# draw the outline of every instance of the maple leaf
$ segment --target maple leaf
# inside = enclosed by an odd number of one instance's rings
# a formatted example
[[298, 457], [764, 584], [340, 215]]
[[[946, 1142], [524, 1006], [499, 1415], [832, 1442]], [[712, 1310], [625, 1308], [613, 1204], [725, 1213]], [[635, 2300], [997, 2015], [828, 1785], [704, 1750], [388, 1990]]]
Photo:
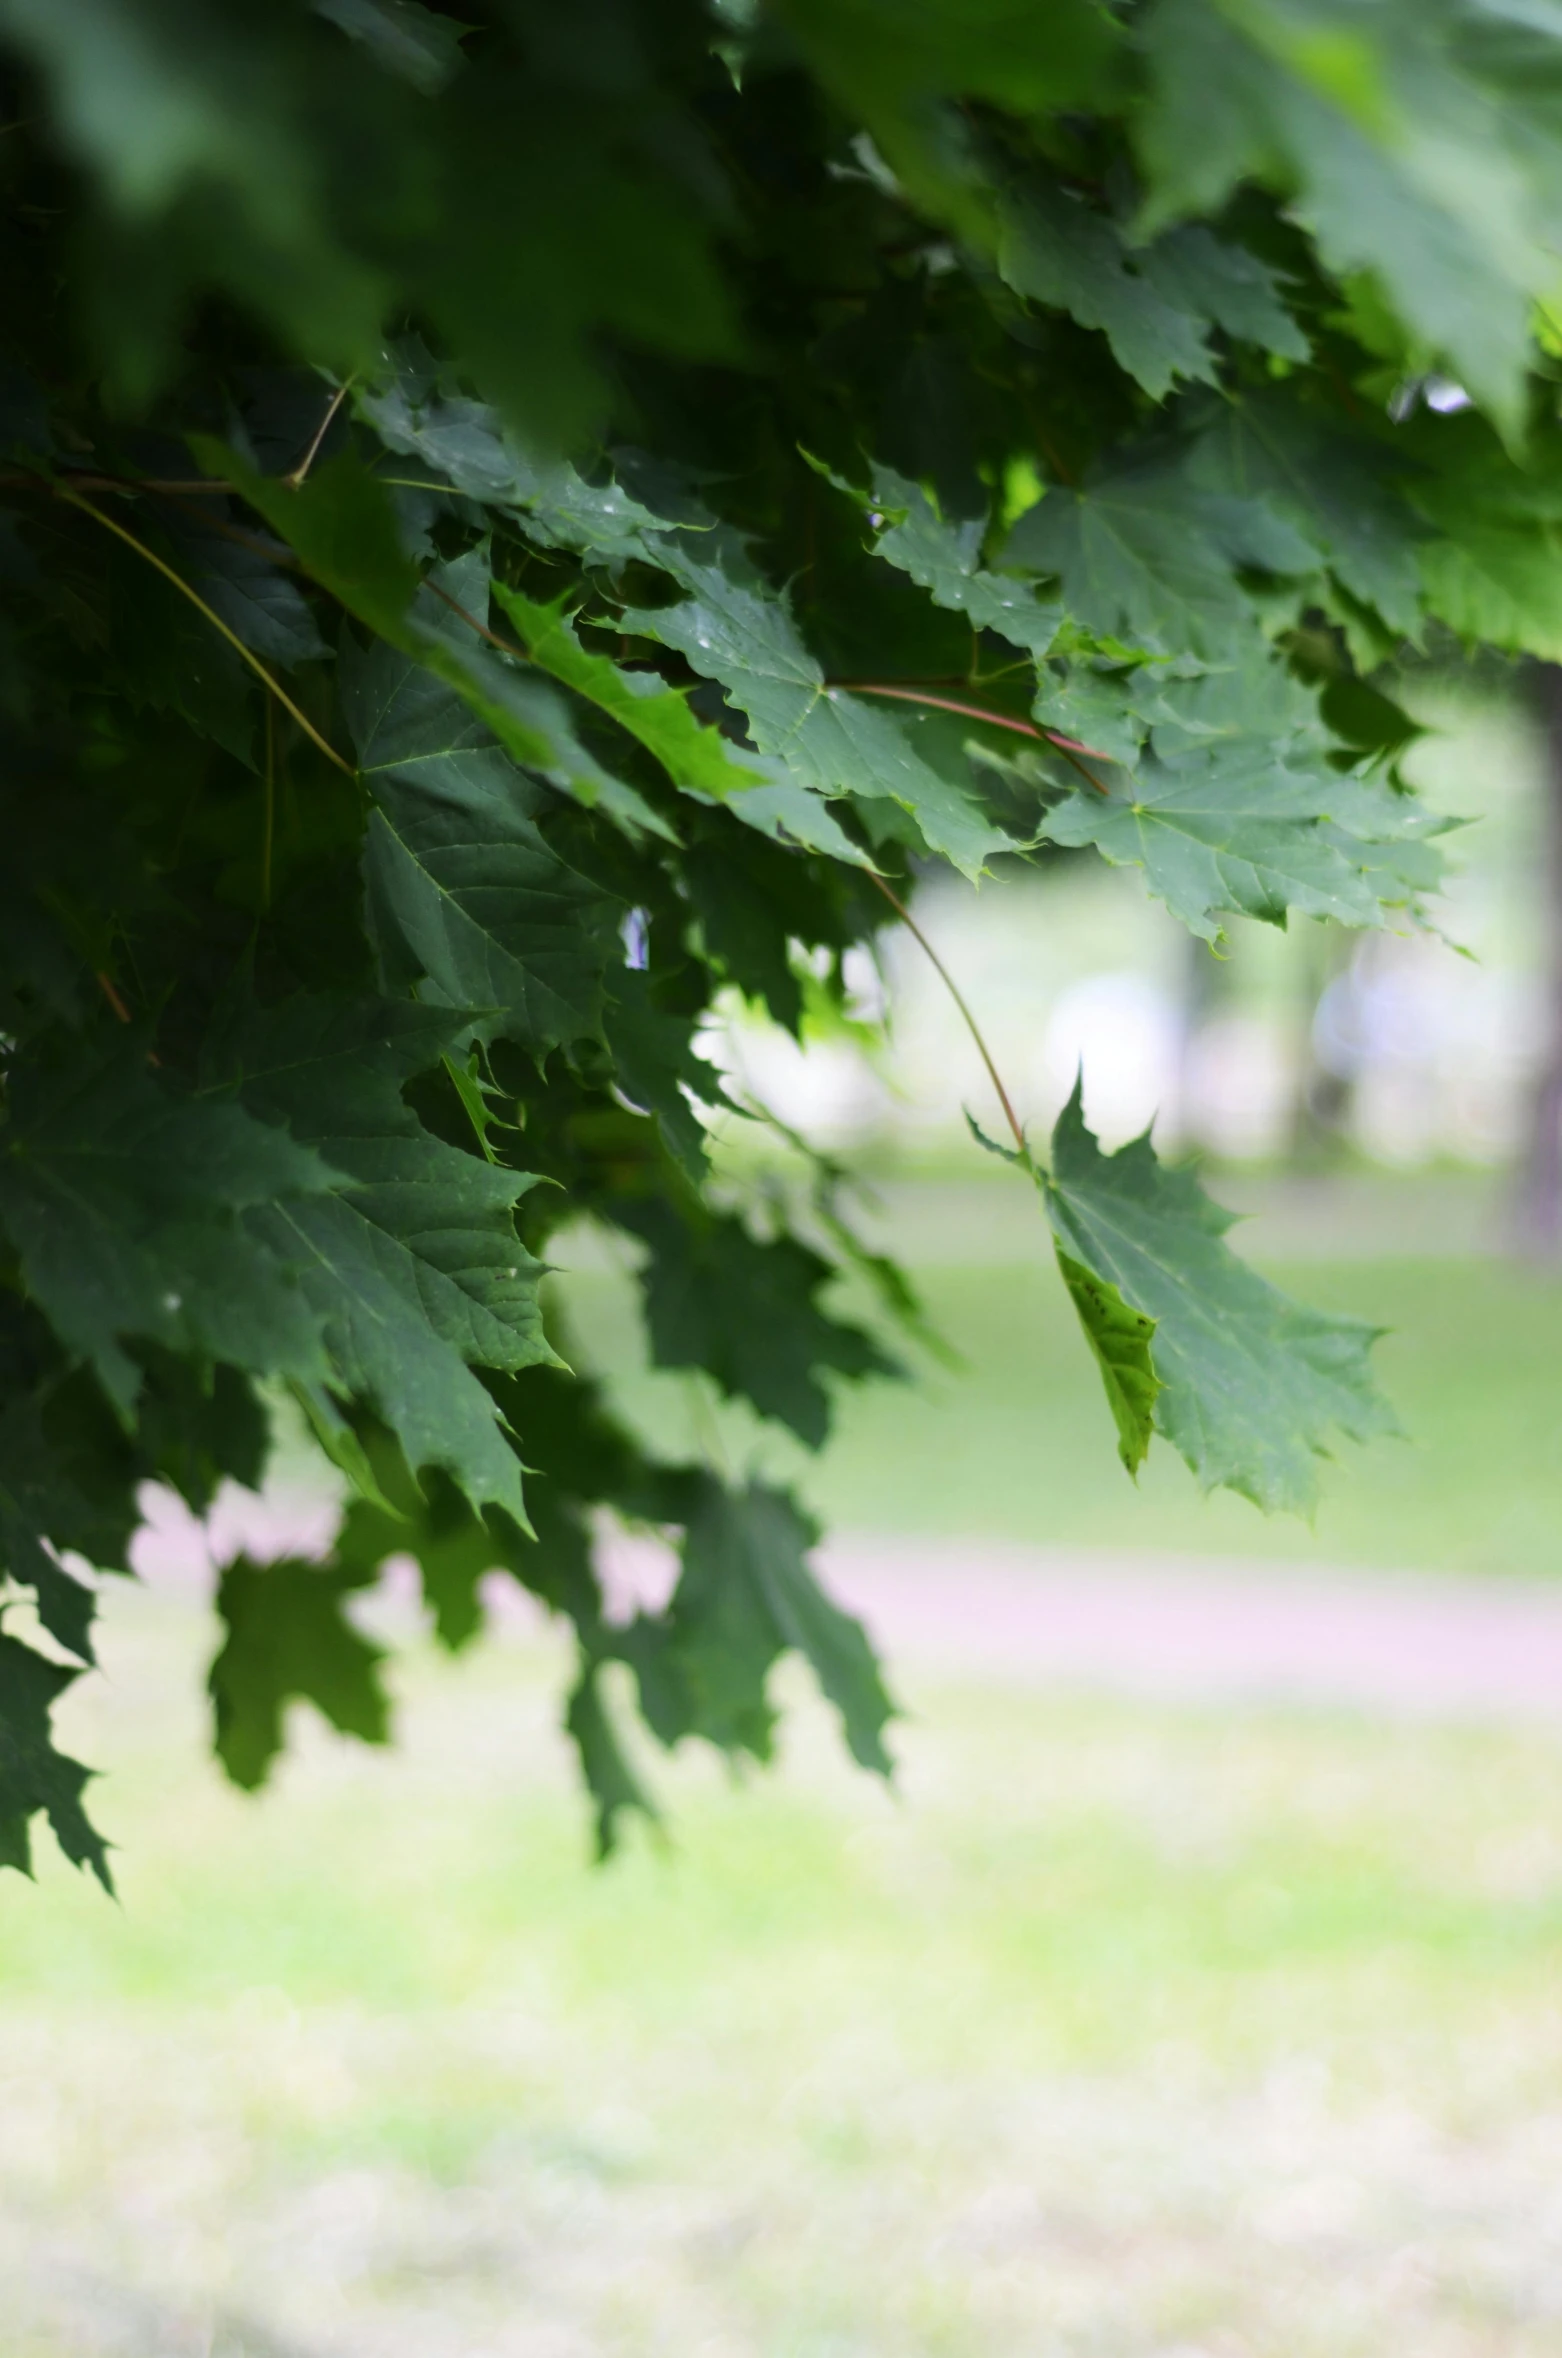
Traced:
[[862, 1765], [889, 1773], [882, 1732], [893, 1712], [862, 1626], [829, 1601], [812, 1577], [806, 1557], [819, 1532], [789, 1493], [756, 1482], [731, 1492], [706, 1476], [686, 1529], [681, 1576], [664, 1618], [640, 1617], [617, 1642], [636, 1672], [649, 1725], [669, 1743], [692, 1731], [725, 1748], [769, 1758], [775, 1714], [766, 1694], [769, 1675], [781, 1652], [793, 1648], [811, 1664], [822, 1690], [840, 1713], [849, 1748]]
[[715, 564], [688, 557], [677, 564], [677, 578], [693, 594], [677, 605], [652, 610], [625, 608], [623, 628], [677, 650], [698, 674], [719, 681], [746, 716], [755, 747], [778, 758], [809, 794], [893, 805], [910, 816], [926, 845], [973, 878], [1009, 838], [989, 823], [964, 786], [944, 776], [920, 756], [897, 719], [826, 681], [823, 670], [807, 649], [780, 595]]
[[378, 642], [364, 655], [343, 651], [344, 704], [377, 809], [367, 837], [366, 868], [376, 931], [388, 973], [400, 983], [419, 979], [450, 1006], [499, 1009], [504, 1030], [536, 1052], [599, 1032], [602, 977], [619, 913], [604, 896], [556, 855], [536, 823], [543, 799], [446, 683]]
[[832, 1403], [822, 1377], [828, 1372], [852, 1379], [901, 1373], [862, 1328], [826, 1313], [816, 1298], [835, 1273], [830, 1263], [792, 1236], [755, 1239], [739, 1217], [691, 1206], [685, 1218], [666, 1203], [648, 1200], [615, 1204], [614, 1219], [648, 1244], [651, 1254], [641, 1274], [653, 1359], [659, 1367], [703, 1367], [726, 1395], [745, 1398], [762, 1414], [784, 1422], [813, 1448], [821, 1447], [829, 1430]]
[[276, 1207], [265, 1216], [266, 1232], [298, 1272], [297, 1282], [321, 1321], [335, 1382], [374, 1401], [413, 1466], [442, 1465], [476, 1502], [501, 1504], [524, 1522], [519, 1461], [501, 1434], [492, 1402], [468, 1364], [512, 1369], [551, 1360], [536, 1293], [542, 1270], [516, 1236], [512, 1207], [535, 1182], [530, 1175], [500, 1168], [428, 1135], [400, 1095], [401, 1084], [470, 1030], [470, 1017], [398, 1002], [294, 1000], [272, 1010], [236, 1009], [208, 1051], [211, 1079], [328, 1155], [344, 1182], [329, 1200]]
[[317, 1318], [265, 1228], [273, 1207], [329, 1196], [337, 1175], [320, 1153], [238, 1108], [181, 1096], [160, 1083], [135, 1042], [122, 1036], [104, 1044], [57, 1043], [50, 1057], [12, 1066], [8, 1123], [0, 1141], [0, 1220], [16, 1248], [27, 1289], [68, 1347], [89, 1359], [108, 1393], [128, 1415], [143, 1381], [125, 1341], [137, 1337], [265, 1371], [316, 1379], [327, 1372]]
[[892, 468], [875, 462], [869, 491], [863, 492], [826, 469], [828, 478], [857, 502], [875, 533], [874, 553], [910, 576], [941, 607], [965, 614], [977, 630], [990, 629], [1036, 657], [1044, 655], [1056, 637], [1062, 617], [1061, 605], [1040, 600], [1029, 582], [985, 568], [979, 560], [987, 531], [986, 517], [946, 520], [925, 488]]
[[1440, 823], [1415, 807], [1328, 768], [1292, 764], [1258, 740], [1206, 744], [1137, 761], [1131, 773], [1115, 773], [1109, 792], [1074, 791], [1046, 816], [1047, 837], [1068, 847], [1093, 844], [1111, 864], [1142, 866], [1148, 886], [1197, 936], [1214, 941], [1228, 912], [1283, 925], [1290, 911], [1356, 926], [1374, 926], [1438, 881], [1439, 862], [1424, 840]]
[[1118, 1288], [1069, 1256], [1060, 1246], [1057, 1252], [1059, 1269], [1098, 1365], [1119, 1436], [1119, 1453], [1126, 1470], [1135, 1473], [1147, 1454], [1154, 1427], [1154, 1405], [1163, 1385], [1155, 1370], [1151, 1348], [1157, 1321], [1126, 1303]]
[[1077, 488], [1059, 485], [1017, 521], [1004, 550], [1005, 561], [1058, 577], [1069, 614], [1094, 635], [1162, 655], [1186, 651], [1201, 661], [1228, 660], [1257, 634], [1252, 604], [1237, 580], [1237, 560], [1231, 551], [1231, 514], [1200, 494], [1182, 473], [1155, 462], [1105, 471]]
[[[809, 1653], [861, 1758], [881, 1767], [884, 1698], [860, 1633], [811, 1587], [808, 1518], [782, 1492], [651, 1459], [559, 1359], [541, 1308], [542, 1240], [579, 1216], [637, 1236], [653, 1353], [820, 1443], [836, 1382], [889, 1371], [874, 1336], [829, 1306], [837, 1274], [928, 1344], [907, 1280], [842, 1217], [840, 1165], [791, 1139], [802, 1192], [739, 1219], [704, 1124], [722, 1085], [696, 1049], [735, 989], [798, 1033], [849, 1008], [848, 977], [932, 863], [976, 878], [1025, 850], [1126, 861], [1204, 939], [1235, 917], [1424, 922], [1442, 832], [1395, 772], [1412, 732], [1383, 670], [1434, 623], [1524, 655], [1557, 656], [1562, 466], [1548, 395], [1561, 186], [1555, 11], [1472, 0], [1156, 0], [1127, 13], [1084, 0], [787, 0], [725, 11], [715, 52], [694, 10], [610, 9], [582, 46], [512, 8], [473, 32], [417, 0], [205, 12], [184, 0], [3, 0], [0, 49], [29, 97], [5, 151], [28, 247], [0, 389], [0, 817], [0, 1567], [58, 1647], [89, 1660], [94, 1589], [78, 1568], [123, 1566], [140, 1484], [167, 1480], [202, 1514], [223, 1480], [260, 1481], [277, 1394], [294, 1402], [353, 1497], [328, 1562], [232, 1570], [222, 1742], [244, 1776], [262, 1773], [294, 1692], [377, 1734], [378, 1674], [344, 1608], [390, 1554], [412, 1554], [445, 1642], [470, 1640], [496, 1567], [569, 1621], [575, 1670], [566, 1716], [607, 1845], [626, 1810], [651, 1808], [612, 1664], [628, 1665], [652, 1733], [768, 1752], [777, 1653]], [[1074, 1102], [1042, 1183], [1059, 1256], [1131, 1470], [1155, 1425], [1208, 1481], [1303, 1506], [1329, 1440], [1380, 1428], [1362, 1329], [1290, 1305], [1226, 1250], [1223, 1217], [1143, 1142], [1103, 1157]], [[0, 1641], [0, 1853], [21, 1865], [38, 1811], [101, 1873], [78, 1766], [51, 1751], [48, 1708], [71, 1671]], [[684, 1576], [666, 1612], [609, 1622], [594, 1554], [604, 1514], [679, 1540]]]
[[30, 1819], [42, 1811], [68, 1860], [90, 1866], [108, 1892], [113, 1890], [105, 1843], [86, 1817], [81, 1797], [93, 1773], [54, 1748], [50, 1726], [51, 1706], [78, 1675], [76, 1667], [49, 1661], [8, 1634], [0, 1633], [0, 1864], [31, 1874]]
[[224, 1568], [218, 1584], [217, 1611], [226, 1638], [211, 1666], [209, 1688], [214, 1703], [216, 1752], [232, 1782], [248, 1791], [260, 1787], [282, 1745], [284, 1710], [293, 1700], [308, 1700], [340, 1731], [370, 1743], [385, 1743], [389, 1732], [388, 1707], [377, 1672], [383, 1654], [346, 1621], [341, 1607], [360, 1579], [303, 1558], [283, 1558], [261, 1563], [242, 1555]]
[[[1079, 1083], [1053, 1133], [1051, 1171], [1037, 1177], [1060, 1254], [1115, 1292], [1121, 1304], [1155, 1323], [1149, 1351], [1159, 1390], [1152, 1403], [1155, 1426], [1179, 1449], [1205, 1490], [1223, 1484], [1263, 1507], [1307, 1511], [1316, 1499], [1319, 1460], [1336, 1432], [1359, 1442], [1398, 1430], [1395, 1419], [1372, 1379], [1367, 1356], [1380, 1328], [1295, 1303], [1242, 1262], [1223, 1241], [1235, 1217], [1207, 1198], [1192, 1173], [1163, 1166], [1146, 1135], [1105, 1156], [1085, 1123]], [[1122, 1432], [1122, 1410], [1109, 1382], [1109, 1397]], [[1086, 1327], [1099, 1360], [1097, 1333]]]

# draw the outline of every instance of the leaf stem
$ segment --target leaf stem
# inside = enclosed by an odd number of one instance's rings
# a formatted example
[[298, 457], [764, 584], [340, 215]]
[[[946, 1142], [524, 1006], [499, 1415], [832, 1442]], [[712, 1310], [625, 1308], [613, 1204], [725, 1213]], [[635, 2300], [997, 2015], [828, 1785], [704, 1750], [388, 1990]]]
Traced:
[[230, 496], [232, 488], [227, 482], [208, 478], [171, 479], [122, 477], [79, 471], [68, 471], [63, 478], [53, 478], [31, 470], [13, 469], [0, 472], [0, 487], [8, 489], [36, 489], [55, 496], [62, 481], [76, 488], [124, 494], [148, 493], [189, 495], [199, 493], [217, 496]]
[[95, 978], [116, 1019], [123, 1024], [128, 1024], [133, 1020], [121, 994], [106, 972], [97, 969]]
[[354, 380], [349, 375], [335, 391], [297, 468], [283, 479], [292, 490], [300, 489], [308, 475], [323, 442], [349, 391]]
[[895, 699], [947, 711], [1050, 744], [1074, 762], [1097, 792], [1106, 795], [1108, 790], [1076, 758], [1085, 755], [1110, 762], [1113, 757], [1099, 749], [1039, 725], [970, 702], [936, 693], [925, 687], [861, 681], [835, 680], [827, 685], [845, 692]]
[[925, 953], [948, 990], [970, 1033], [992, 1082], [1020, 1154], [1029, 1162], [1029, 1149], [1025, 1134], [986, 1041], [968, 1004], [945, 964], [902, 900], [878, 871], [868, 868], [866, 872], [889, 902]]
[[499, 651], [531, 668], [535, 668], [531, 658], [523, 647], [505, 639], [483, 623], [434, 581], [425, 577], [420, 586], [429, 590], [477, 634]]
[[357, 775], [351, 765], [332, 747], [281, 687], [280, 683], [180, 574], [133, 534], [76, 493], [60, 485], [55, 493], [62, 501], [80, 510], [139, 554], [204, 616], [214, 629], [227, 641], [326, 758], [348, 777]]

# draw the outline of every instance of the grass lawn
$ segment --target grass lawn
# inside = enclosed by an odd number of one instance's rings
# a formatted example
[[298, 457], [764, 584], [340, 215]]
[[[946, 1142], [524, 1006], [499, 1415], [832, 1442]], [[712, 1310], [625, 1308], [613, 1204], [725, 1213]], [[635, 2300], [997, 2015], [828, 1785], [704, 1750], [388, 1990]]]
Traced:
[[553, 1729], [557, 1668], [548, 1642], [508, 1640], [459, 1665], [403, 1664], [403, 1747], [384, 1758], [310, 1734], [259, 1805], [224, 1790], [197, 1757], [201, 1615], [170, 1600], [122, 1594], [112, 1603], [106, 1679], [71, 1708], [77, 1745], [115, 1770], [99, 1804], [121, 1848], [122, 1909], [48, 1861], [40, 1889], [0, 1888], [0, 2346], [9, 2358], [582, 2358], [1383, 2358], [1524, 2358], [1562, 2350], [1562, 1733], [1388, 1728], [1343, 1716], [1152, 1711], [994, 1690], [915, 1693], [898, 1802], [843, 1766], [815, 1708], [793, 1713], [784, 1771], [741, 1792], [697, 1760], [660, 1773], [673, 1805], [670, 1853], [641, 1844], [601, 1875], [583, 1868], [583, 1816]]

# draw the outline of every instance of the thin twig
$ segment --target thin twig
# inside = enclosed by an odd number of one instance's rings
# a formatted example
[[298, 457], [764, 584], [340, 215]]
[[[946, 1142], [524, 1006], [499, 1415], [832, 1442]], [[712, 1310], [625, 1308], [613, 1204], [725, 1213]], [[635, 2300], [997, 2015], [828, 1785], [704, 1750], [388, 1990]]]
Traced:
[[[1077, 757], [1085, 755], [1110, 762], [1114, 757], [1101, 750], [1047, 728], [973, 703], [934, 693], [925, 688], [860, 681], [830, 681], [829, 686], [846, 692], [894, 699], [947, 711], [1052, 745], [1082, 769]], [[1105, 795], [1109, 792], [1088, 770], [1081, 771], [1098, 793]]]
[[969, 1006], [937, 951], [885, 878], [874, 869], [866, 872], [897, 913], [926, 954], [945, 985], [969, 1030], [995, 1089], [1020, 1154], [1029, 1161], [1029, 1150], [1026, 1137], [984, 1037]]
[[299, 490], [307, 477], [323, 442], [336, 416], [352, 385], [353, 379], [350, 375], [336, 390], [298, 467], [283, 479], [290, 489]]
[[505, 639], [479, 620], [432, 579], [425, 577], [421, 585], [433, 593], [471, 629], [499, 651], [514, 659], [531, 666], [533, 661], [524, 648]]
[[[1061, 754], [1098, 794], [1109, 799], [1109, 789], [1086, 767], [1073, 743], [1060, 737], [1054, 736], [1050, 740]], [[1097, 753], [1096, 758], [1112, 759]]]
[[[130, 478], [67, 469], [61, 479], [73, 488], [121, 494], [151, 493], [164, 494], [229, 496], [233, 487], [224, 481], [207, 478], [176, 479]], [[0, 487], [11, 489], [33, 488], [52, 495], [59, 489], [59, 481], [30, 470], [7, 470], [0, 473]]]
[[118, 1021], [128, 1025], [132, 1020], [130, 1012], [117, 988], [106, 972], [99, 970], [95, 974], [95, 978], [104, 996]]
[[273, 696], [329, 761], [350, 778], [356, 775], [352, 767], [319, 732], [260, 661], [180, 574], [134, 535], [70, 489], [59, 487], [56, 496], [81, 511], [139, 554], [204, 616], [259, 678]]
[[261, 888], [260, 898], [262, 912], [269, 912], [271, 905], [275, 799], [276, 737], [274, 703], [268, 699], [265, 706], [265, 761]]

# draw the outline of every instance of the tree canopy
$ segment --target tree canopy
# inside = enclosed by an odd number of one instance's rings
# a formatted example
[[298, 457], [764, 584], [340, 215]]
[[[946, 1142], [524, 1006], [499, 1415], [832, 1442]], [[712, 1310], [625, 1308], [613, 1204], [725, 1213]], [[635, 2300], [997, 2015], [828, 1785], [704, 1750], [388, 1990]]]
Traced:
[[[499, 1566], [574, 1626], [579, 1672], [565, 1709], [606, 1844], [644, 1795], [614, 1727], [619, 1663], [653, 1735], [767, 1757], [777, 1656], [807, 1657], [858, 1761], [883, 1769], [889, 1701], [865, 1636], [813, 1580], [811, 1517], [784, 1489], [648, 1456], [581, 1372], [541, 1288], [551, 1235], [584, 1218], [631, 1240], [653, 1354], [821, 1446], [839, 1384], [899, 1378], [894, 1329], [921, 1331], [911, 1286], [853, 1234], [830, 1163], [793, 1204], [710, 1162], [723, 1081], [697, 1044], [726, 992], [799, 1034], [939, 862], [965, 875], [1065, 853], [1131, 867], [1195, 936], [1216, 944], [1235, 918], [1406, 928], [1430, 923], [1441, 833], [1395, 766], [1413, 732], [1384, 667], [1437, 634], [1561, 658], [1562, 12], [1533, 0], [745, 0], [0, 0], [5, 88], [0, 679], [6, 860], [0, 868], [0, 1540], [7, 1597], [35, 1607], [37, 1634], [0, 1633], [0, 1862], [24, 1868], [40, 1811], [69, 1856], [109, 1878], [80, 1767], [52, 1746], [51, 1705], [92, 1654], [93, 1591], [72, 1564], [122, 1569], [147, 1479], [205, 1509], [223, 1478], [256, 1484], [284, 1403], [339, 1472], [348, 1500], [329, 1556], [227, 1567], [212, 1680], [217, 1753], [241, 1785], [263, 1780], [295, 1696], [364, 1739], [387, 1731], [378, 1657], [345, 1610], [392, 1556], [412, 1555], [447, 1645], [479, 1632], [481, 1575]], [[1327, 1449], [1391, 1426], [1368, 1367], [1371, 1328], [1285, 1299], [1230, 1251], [1226, 1215], [1146, 1140], [1103, 1154], [1074, 1095], [1050, 1145], [995, 1139], [1034, 1185], [1130, 1471], [1160, 1434], [1204, 1483], [1305, 1510]], [[594, 1560], [603, 1511], [676, 1538], [682, 1571], [665, 1610], [610, 1617]], [[875, 1331], [840, 1307], [844, 1273], [872, 1290]]]

